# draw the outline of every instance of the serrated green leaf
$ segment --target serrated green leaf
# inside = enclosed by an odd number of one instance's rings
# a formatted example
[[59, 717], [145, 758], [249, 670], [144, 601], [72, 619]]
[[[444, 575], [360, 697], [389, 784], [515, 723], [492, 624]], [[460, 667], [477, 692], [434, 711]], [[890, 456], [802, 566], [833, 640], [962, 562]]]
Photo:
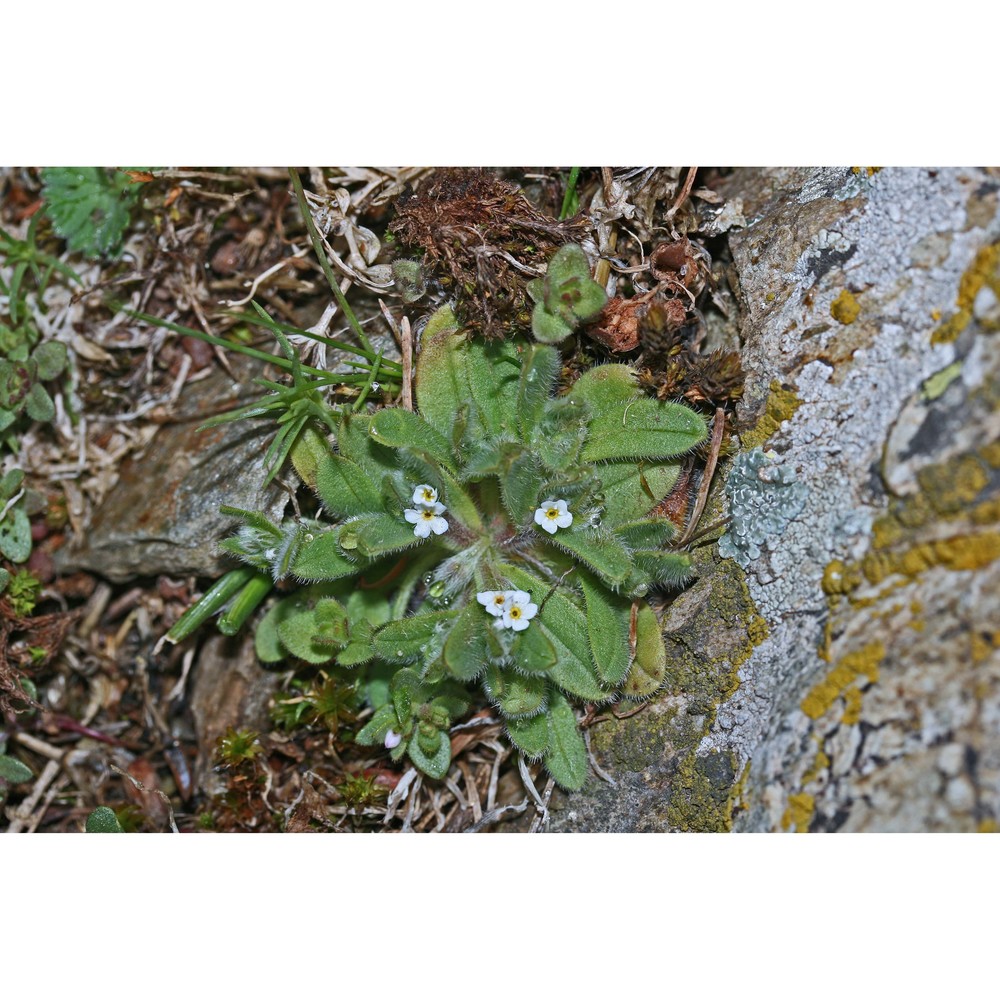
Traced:
[[663, 459], [685, 454], [707, 437], [707, 428], [704, 418], [684, 405], [664, 402], [648, 398], [641, 398], [622, 405], [607, 406], [595, 411], [589, 423], [587, 440], [581, 453], [584, 461], [632, 459]]
[[30, 556], [32, 545], [30, 521], [22, 506], [18, 505], [8, 512], [4, 520], [0, 524], [0, 553], [12, 562], [19, 563], [24, 562]]
[[488, 696], [506, 718], [522, 718], [532, 716], [544, 710], [547, 703], [547, 682], [543, 676], [523, 675], [492, 665], [486, 670], [483, 685]]
[[579, 790], [585, 783], [589, 770], [586, 746], [578, 728], [573, 709], [564, 697], [554, 693], [547, 717], [549, 724], [549, 747], [544, 757], [546, 768], [558, 784], [567, 791]]
[[442, 656], [445, 667], [452, 676], [462, 681], [472, 681], [483, 672], [490, 657], [490, 651], [487, 639], [487, 631], [489, 624], [483, 608], [476, 603], [470, 603], [461, 611], [449, 633], [442, 650]]
[[680, 463], [667, 461], [659, 462], [643, 460], [639, 462], [614, 462], [598, 466], [605, 498], [605, 508], [602, 525], [613, 527], [643, 518], [661, 502], [675, 486], [680, 474]]
[[539, 530], [539, 535], [548, 543], [571, 553], [611, 586], [620, 585], [627, 580], [633, 569], [629, 553], [620, 540], [608, 532], [601, 532], [586, 528], [578, 528], [574, 525], [567, 529], [559, 529], [552, 536]]
[[375, 655], [384, 660], [394, 663], [412, 663], [420, 661], [429, 662], [437, 656], [443, 646], [452, 622], [458, 615], [457, 609], [416, 615], [397, 621], [390, 622], [375, 631], [372, 642]]
[[19, 760], [4, 754], [0, 754], [0, 778], [12, 784], [17, 784], [29, 781], [34, 777], [33, 772]]
[[359, 571], [359, 565], [346, 559], [341, 550], [336, 529], [313, 535], [313, 539], [303, 541], [291, 569], [293, 575], [304, 581], [330, 581], [356, 575]]
[[454, 468], [454, 461], [448, 439], [417, 414], [400, 408], [388, 408], [380, 411], [373, 417], [369, 431], [377, 443], [394, 449], [408, 448], [450, 468]]
[[632, 606], [632, 601], [611, 592], [588, 573], [581, 571], [579, 576], [585, 599], [588, 638], [592, 654], [592, 660], [598, 675], [605, 684], [615, 687], [622, 681], [629, 667], [630, 652], [628, 640]]
[[408, 751], [410, 759], [417, 768], [429, 777], [439, 780], [445, 777], [450, 766], [451, 760], [451, 753], [450, 740], [446, 732], [438, 731], [437, 746], [433, 753], [426, 753], [417, 739], [410, 740]]
[[385, 504], [378, 484], [356, 464], [338, 455], [327, 455], [317, 464], [315, 485], [325, 510], [334, 517], [345, 518], [368, 513], [385, 512]]
[[9, 427], [13, 424], [16, 418], [16, 413], [4, 408], [0, 408], [0, 433], [4, 432]]
[[507, 734], [513, 744], [530, 760], [538, 760], [549, 747], [549, 724], [548, 715], [544, 712], [526, 719], [514, 719], [506, 720]]
[[622, 691], [626, 697], [638, 699], [649, 697], [657, 691], [663, 682], [666, 670], [666, 651], [659, 622], [653, 610], [646, 602], [641, 601], [637, 617], [636, 646], [635, 657], [628, 672]]
[[87, 833], [125, 833], [114, 811], [108, 807], [102, 806], [93, 810], [88, 816], [85, 829]]

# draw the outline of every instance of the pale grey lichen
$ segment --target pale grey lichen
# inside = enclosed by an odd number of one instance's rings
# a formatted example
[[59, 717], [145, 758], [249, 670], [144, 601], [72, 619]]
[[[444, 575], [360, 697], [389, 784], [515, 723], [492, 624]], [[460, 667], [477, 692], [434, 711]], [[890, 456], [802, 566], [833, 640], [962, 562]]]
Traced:
[[802, 511], [808, 491], [805, 485], [797, 481], [794, 469], [776, 463], [777, 455], [772, 451], [766, 453], [759, 447], [738, 456], [726, 484], [725, 490], [729, 501], [731, 522], [729, 530], [719, 541], [719, 554], [726, 558], [733, 558], [743, 569], [760, 556], [763, 546], [781, 534], [787, 524]]

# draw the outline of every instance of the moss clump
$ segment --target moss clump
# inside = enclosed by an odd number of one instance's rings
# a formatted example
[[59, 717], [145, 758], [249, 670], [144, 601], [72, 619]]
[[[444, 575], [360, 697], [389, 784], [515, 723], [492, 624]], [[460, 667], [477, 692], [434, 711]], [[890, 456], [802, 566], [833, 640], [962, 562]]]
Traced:
[[973, 316], [973, 306], [977, 295], [983, 287], [989, 287], [1000, 298], [1000, 243], [995, 243], [979, 250], [969, 268], [965, 271], [960, 280], [956, 303], [957, 311], [943, 324], [931, 334], [931, 344], [951, 343], [955, 341], [967, 327]]
[[833, 318], [843, 325], [849, 325], [854, 323], [860, 314], [861, 308], [856, 298], [848, 289], [844, 289], [830, 306], [830, 313]]
[[[879, 665], [886, 655], [885, 647], [879, 640], [866, 645], [860, 649], [844, 656], [825, 678], [811, 689], [801, 703], [802, 710], [806, 715], [815, 720], [826, 714], [839, 698], [843, 696], [856, 680], [862, 677], [875, 684], [879, 675]], [[848, 722], [847, 715], [855, 705], [853, 701], [848, 703], [844, 721], [850, 724], [857, 721], [856, 717]], [[860, 712], [860, 702], [856, 706]]]
[[777, 379], [770, 383], [770, 392], [765, 407], [765, 411], [753, 429], [740, 434], [742, 446], [746, 450], [763, 446], [778, 430], [784, 421], [790, 419], [801, 405], [802, 401], [793, 389], [783, 385]]
[[727, 832], [732, 829], [733, 793], [736, 776], [736, 758], [732, 754], [713, 752], [700, 757], [692, 751], [681, 762], [671, 782], [670, 799], [666, 812], [667, 821], [674, 829], [691, 832]]
[[794, 829], [795, 832], [808, 832], [809, 826], [815, 813], [815, 799], [810, 793], [797, 793], [789, 795], [788, 804], [782, 818], [781, 825], [784, 830]]
[[738, 669], [768, 635], [768, 625], [758, 613], [742, 573], [730, 559], [720, 563], [710, 579], [710, 591], [697, 613], [681, 629], [665, 632], [667, 664], [664, 686], [667, 691], [682, 692], [690, 699], [689, 712], [706, 716], [705, 732], [714, 720], [717, 706], [735, 693], [739, 686]]

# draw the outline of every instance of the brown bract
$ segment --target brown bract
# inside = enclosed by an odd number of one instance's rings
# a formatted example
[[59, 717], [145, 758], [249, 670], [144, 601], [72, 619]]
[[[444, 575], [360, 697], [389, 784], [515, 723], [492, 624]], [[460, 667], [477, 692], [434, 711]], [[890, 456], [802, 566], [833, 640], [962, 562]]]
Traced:
[[425, 250], [425, 263], [455, 300], [455, 313], [460, 323], [488, 339], [502, 339], [530, 325], [533, 304], [524, 289], [528, 281], [543, 274], [548, 260], [561, 245], [579, 240], [587, 228], [580, 219], [557, 220], [536, 210], [519, 188], [485, 169], [450, 168], [434, 171], [414, 195], [400, 197], [396, 204], [397, 217], [389, 228], [403, 244]]
[[655, 247], [650, 256], [650, 270], [654, 278], [676, 288], [680, 287], [690, 292], [693, 301], [704, 288], [709, 267], [704, 251], [684, 236], [676, 241], [661, 243]]
[[616, 353], [626, 353], [639, 347], [639, 325], [640, 317], [647, 308], [645, 304], [637, 300], [628, 300], [621, 297], [614, 297], [607, 303], [594, 324], [586, 328], [586, 334], [609, 350]]

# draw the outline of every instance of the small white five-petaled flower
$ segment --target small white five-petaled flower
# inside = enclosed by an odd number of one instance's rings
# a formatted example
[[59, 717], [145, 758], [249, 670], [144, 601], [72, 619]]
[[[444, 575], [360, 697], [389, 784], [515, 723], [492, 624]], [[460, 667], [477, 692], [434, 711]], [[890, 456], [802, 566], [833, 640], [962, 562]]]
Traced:
[[477, 594], [477, 599], [491, 615], [498, 617], [494, 627], [501, 629], [509, 628], [515, 631], [522, 631], [527, 628], [530, 621], [538, 612], [538, 606], [531, 602], [530, 594], [523, 591], [484, 591]]
[[490, 614], [498, 617], [502, 616], [509, 603], [511, 591], [484, 591], [477, 594], [477, 600]]
[[438, 493], [436, 489], [428, 484], [422, 484], [417, 486], [413, 493], [412, 500], [413, 503], [421, 506], [432, 507], [438, 502]]
[[414, 525], [414, 533], [417, 537], [424, 538], [428, 537], [432, 532], [436, 535], [442, 534], [448, 530], [449, 526], [448, 521], [442, 515], [446, 510], [446, 506], [435, 502], [432, 506], [415, 509], [404, 509], [404, 517], [407, 522]]
[[567, 528], [572, 524], [573, 516], [569, 511], [566, 501], [552, 498], [545, 501], [536, 510], [534, 516], [534, 523], [550, 534], [554, 534], [558, 528]]

